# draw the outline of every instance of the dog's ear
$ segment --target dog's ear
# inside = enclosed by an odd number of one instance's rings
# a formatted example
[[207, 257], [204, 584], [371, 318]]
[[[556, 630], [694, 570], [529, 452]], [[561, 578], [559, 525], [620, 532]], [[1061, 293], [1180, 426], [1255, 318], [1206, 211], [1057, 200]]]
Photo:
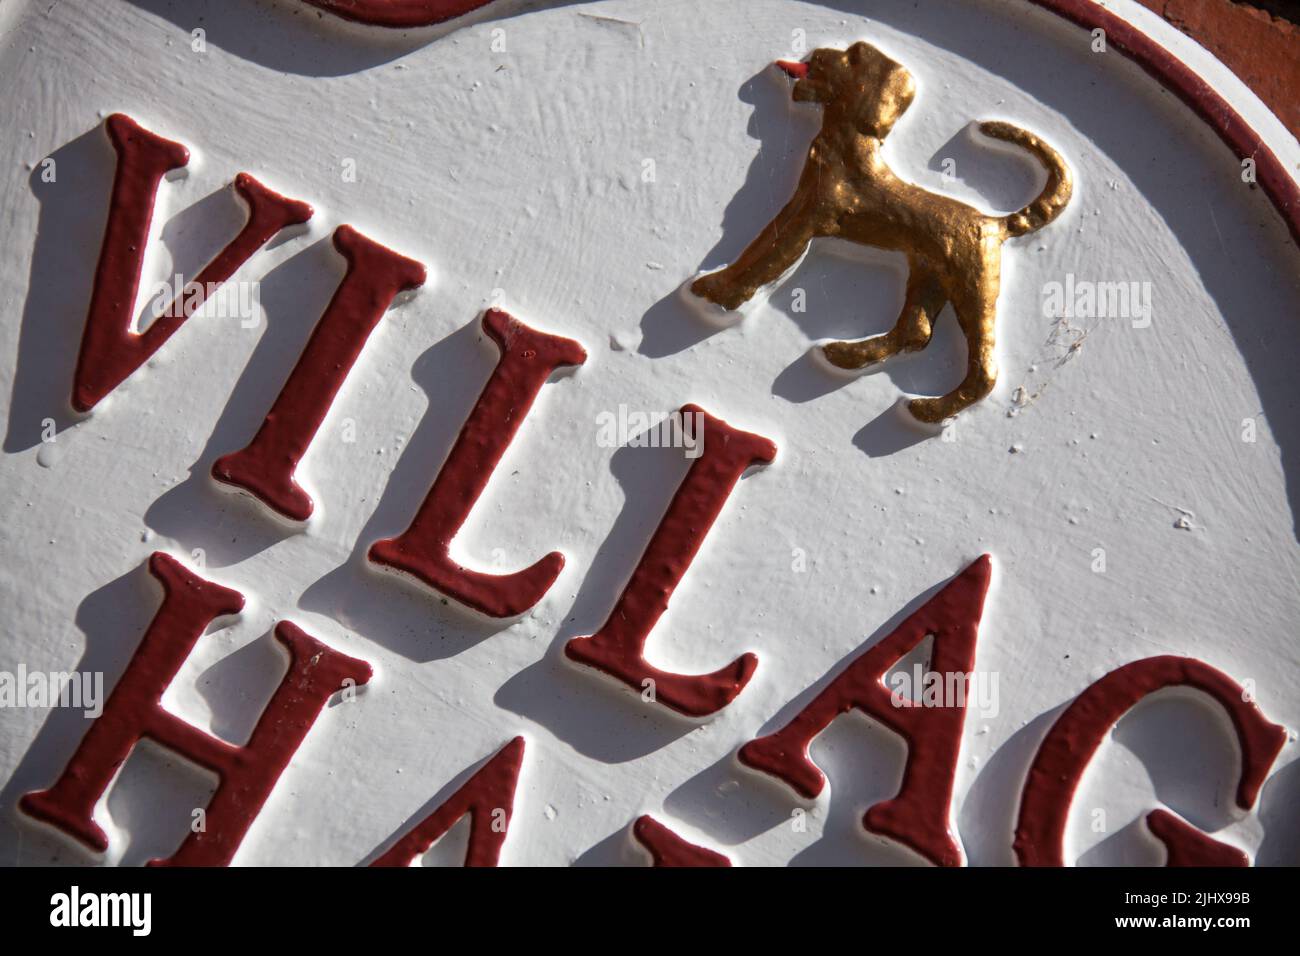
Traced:
[[859, 65], [868, 59], [873, 49], [866, 41], [857, 41], [848, 48], [848, 58], [851, 65]]

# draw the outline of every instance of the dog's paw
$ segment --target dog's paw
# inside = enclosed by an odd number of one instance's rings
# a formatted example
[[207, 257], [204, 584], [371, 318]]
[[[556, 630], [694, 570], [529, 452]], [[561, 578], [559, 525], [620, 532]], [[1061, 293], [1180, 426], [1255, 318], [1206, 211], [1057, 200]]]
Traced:
[[864, 341], [838, 341], [826, 342], [820, 346], [821, 355], [828, 363], [837, 369], [849, 371], [860, 371], [880, 363], [887, 357], [877, 341], [869, 339]]
[[699, 276], [688, 285], [691, 294], [712, 304], [728, 312], [738, 311], [748, 298], [727, 282], [724, 272], [714, 272]]
[[747, 302], [727, 292], [725, 283], [717, 272], [700, 275], [682, 285], [681, 290], [682, 299], [702, 318], [714, 326], [726, 327], [736, 323], [744, 314], [742, 308]]
[[867, 363], [860, 357], [860, 348], [854, 343], [837, 341], [827, 343], [821, 346], [821, 351], [826, 360], [834, 367], [844, 370], [859, 370]]

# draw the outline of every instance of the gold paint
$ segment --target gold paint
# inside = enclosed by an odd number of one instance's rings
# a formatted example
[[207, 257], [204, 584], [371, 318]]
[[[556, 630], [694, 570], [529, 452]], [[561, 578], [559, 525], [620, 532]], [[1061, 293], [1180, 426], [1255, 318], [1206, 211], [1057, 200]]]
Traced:
[[884, 139], [915, 98], [915, 83], [908, 70], [863, 41], [846, 50], [816, 49], [804, 67], [788, 63], [782, 67], [798, 78], [793, 87], [794, 100], [823, 104], [823, 124], [810, 149], [793, 198], [732, 265], [694, 281], [693, 293], [733, 311], [795, 266], [815, 237], [837, 237], [868, 246], [904, 252], [909, 265], [904, 307], [892, 331], [863, 340], [834, 342], [822, 347], [827, 360], [843, 369], [862, 369], [901, 351], [919, 351], [930, 342], [933, 322], [946, 302], [951, 302], [968, 344], [968, 368], [962, 384], [944, 396], [911, 400], [907, 407], [918, 420], [937, 425], [990, 394], [997, 377], [994, 348], [1002, 243], [1043, 227], [1061, 214], [1072, 194], [1072, 174], [1060, 155], [1035, 135], [1005, 122], [982, 122], [979, 127], [984, 134], [1019, 146], [1034, 154], [1049, 173], [1042, 193], [1025, 208], [1004, 217], [991, 217], [955, 199], [932, 193], [895, 175], [881, 156]]

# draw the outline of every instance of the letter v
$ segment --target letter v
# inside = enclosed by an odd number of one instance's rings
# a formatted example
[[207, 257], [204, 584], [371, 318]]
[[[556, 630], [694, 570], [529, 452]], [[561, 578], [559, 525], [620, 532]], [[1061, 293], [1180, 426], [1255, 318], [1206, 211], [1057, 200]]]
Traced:
[[184, 146], [147, 131], [128, 116], [118, 113], [107, 118], [104, 126], [118, 158], [108, 216], [73, 383], [71, 405], [79, 412], [88, 412], [155, 353], [202, 303], [205, 293], [229, 279], [239, 267], [283, 228], [308, 221], [314, 212], [310, 206], [275, 193], [244, 172], [234, 180], [235, 189], [248, 206], [250, 216], [240, 233], [195, 277], [191, 286], [203, 290], [191, 297], [176, 289], [176, 302], [139, 334], [131, 328], [158, 187], [166, 173], [187, 166], [190, 154]]

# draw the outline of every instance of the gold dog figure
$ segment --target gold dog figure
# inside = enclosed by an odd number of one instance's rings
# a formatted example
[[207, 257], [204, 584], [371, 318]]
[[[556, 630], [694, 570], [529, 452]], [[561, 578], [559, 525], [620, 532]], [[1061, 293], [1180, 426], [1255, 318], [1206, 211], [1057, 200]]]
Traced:
[[968, 368], [962, 384], [942, 397], [910, 400], [908, 408], [918, 421], [938, 425], [987, 396], [996, 383], [995, 328], [1002, 243], [1041, 228], [1060, 216], [1072, 194], [1072, 175], [1061, 156], [1037, 136], [1005, 122], [984, 122], [978, 127], [985, 135], [1017, 145], [1033, 153], [1049, 173], [1042, 193], [1023, 209], [1004, 217], [992, 217], [954, 199], [932, 193], [898, 177], [881, 157], [884, 139], [915, 98], [915, 82], [907, 69], [863, 41], [846, 50], [818, 49], [803, 63], [778, 62], [794, 80], [793, 100], [823, 105], [823, 124], [811, 146], [794, 196], [733, 264], [693, 281], [691, 292], [727, 310], [735, 310], [796, 266], [814, 238], [833, 237], [906, 254], [909, 268], [903, 311], [892, 331], [863, 340], [833, 342], [822, 346], [826, 358], [839, 369], [863, 369], [899, 352], [920, 350], [930, 342], [933, 324], [944, 304], [951, 301], [968, 345]]

